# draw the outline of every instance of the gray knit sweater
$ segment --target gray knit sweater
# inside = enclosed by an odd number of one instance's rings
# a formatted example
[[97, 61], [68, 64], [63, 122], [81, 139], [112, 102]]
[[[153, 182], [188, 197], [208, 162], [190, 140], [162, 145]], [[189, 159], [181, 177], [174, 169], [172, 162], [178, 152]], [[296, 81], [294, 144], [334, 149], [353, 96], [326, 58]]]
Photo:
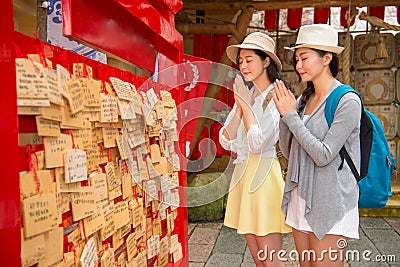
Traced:
[[[339, 152], [344, 144], [355, 165], [359, 170], [360, 162], [360, 148], [359, 139], [361, 108], [361, 102], [357, 94], [349, 93], [342, 98], [337, 107], [331, 127], [329, 128], [324, 115], [326, 97], [306, 120], [302, 121], [303, 113], [299, 116], [295, 110], [286, 113], [280, 121], [280, 136], [279, 141], [282, 152], [287, 157], [289, 153], [289, 145], [291, 136], [293, 136], [290, 148], [290, 155], [282, 205], [282, 209], [286, 215], [288, 204], [291, 198], [291, 192], [297, 185], [299, 194], [306, 202], [306, 211], [305, 217], [315, 235], [320, 239], [350, 210], [358, 204], [358, 185], [346, 161], [342, 170], [337, 170], [341, 162]], [[341, 84], [336, 79], [331, 87], [331, 91]]]

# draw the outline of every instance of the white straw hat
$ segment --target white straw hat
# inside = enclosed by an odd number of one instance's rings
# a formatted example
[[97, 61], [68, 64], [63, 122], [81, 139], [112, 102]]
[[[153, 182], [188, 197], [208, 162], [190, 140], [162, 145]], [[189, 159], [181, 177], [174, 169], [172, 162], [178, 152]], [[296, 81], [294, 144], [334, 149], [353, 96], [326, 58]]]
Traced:
[[293, 51], [298, 48], [304, 47], [307, 48], [311, 48], [335, 53], [340, 54], [344, 49], [344, 47], [338, 46], [338, 32], [331, 26], [327, 24], [313, 24], [309, 25], [305, 25], [300, 27], [297, 38], [296, 43], [292, 46], [284, 48]]
[[239, 48], [244, 49], [255, 49], [260, 50], [268, 54], [274, 62], [279, 70], [282, 70], [282, 66], [281, 62], [275, 53], [275, 43], [273, 39], [269, 36], [263, 33], [259, 32], [255, 32], [250, 34], [243, 40], [242, 44], [235, 45], [231, 45], [226, 48], [226, 52], [228, 57], [232, 62], [236, 63]]

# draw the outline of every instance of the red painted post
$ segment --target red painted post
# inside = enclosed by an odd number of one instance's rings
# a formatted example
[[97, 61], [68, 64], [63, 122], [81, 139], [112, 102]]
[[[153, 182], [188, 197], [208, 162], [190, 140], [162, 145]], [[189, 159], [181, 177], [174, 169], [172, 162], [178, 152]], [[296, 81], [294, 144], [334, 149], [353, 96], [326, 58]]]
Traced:
[[[341, 7], [340, 16], [340, 22], [341, 26], [346, 27], [347, 27], [347, 22], [346, 13], [348, 9], [347, 7]], [[350, 24], [351, 27], [355, 22], [355, 19], [354, 17]]]
[[369, 15], [377, 17], [383, 20], [384, 19], [385, 11], [385, 6], [377, 6], [375, 7], [368, 7], [368, 13]]
[[194, 37], [193, 46], [193, 54], [194, 56], [211, 60], [212, 56], [212, 35], [206, 34], [194, 34], [193, 39]]
[[288, 9], [287, 18], [287, 26], [291, 29], [297, 29], [299, 28], [301, 24], [302, 14], [302, 8], [297, 8], [293, 9]]
[[317, 24], [321, 23], [322, 24], [326, 24], [328, 21], [330, 13], [330, 8], [314, 8], [314, 23]]
[[0, 99], [0, 136], [2, 151], [0, 155], [0, 161], [5, 166], [2, 170], [0, 192], [0, 261], [2, 266], [21, 266], [20, 249], [21, 249], [20, 214], [20, 198], [18, 165], [18, 132], [16, 94], [16, 79], [14, 38], [13, 0], [3, 0], [0, 9], [0, 16], [2, 23], [0, 30], [0, 74], [0, 82], [2, 85], [2, 95]]
[[278, 17], [279, 10], [275, 10], [277, 9], [273, 10], [265, 10], [264, 23], [264, 25], [265, 29], [270, 30], [275, 30], [277, 29]]

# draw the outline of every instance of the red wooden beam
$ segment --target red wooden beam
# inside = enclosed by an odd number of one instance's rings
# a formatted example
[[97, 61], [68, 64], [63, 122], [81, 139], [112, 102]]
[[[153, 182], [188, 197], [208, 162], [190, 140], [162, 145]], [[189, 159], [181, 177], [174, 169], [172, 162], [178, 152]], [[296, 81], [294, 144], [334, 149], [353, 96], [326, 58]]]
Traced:
[[158, 10], [163, 9], [167, 9], [167, 8], [174, 14], [175, 14], [180, 10], [182, 9], [183, 5], [183, 4], [182, 0], [148, 0], [148, 1], [152, 6]]
[[145, 0], [104, 0], [100, 1], [94, 0], [62, 0], [63, 26], [63, 34], [70, 37], [74, 38], [120, 57], [154, 73], [155, 55], [156, 51], [161, 51], [169, 58], [178, 63], [183, 47], [183, 40], [182, 36], [150, 3]]
[[3, 165], [1, 177], [0, 196], [0, 261], [2, 266], [21, 266], [20, 252], [21, 244], [20, 221], [20, 203], [18, 163], [18, 131], [16, 93], [16, 80], [14, 38], [13, 0], [3, 0], [0, 9], [0, 16], [2, 25], [0, 28], [0, 74], [0, 82], [2, 85], [2, 94], [0, 98], [0, 145], [2, 149], [2, 153], [0, 153], [0, 161]]

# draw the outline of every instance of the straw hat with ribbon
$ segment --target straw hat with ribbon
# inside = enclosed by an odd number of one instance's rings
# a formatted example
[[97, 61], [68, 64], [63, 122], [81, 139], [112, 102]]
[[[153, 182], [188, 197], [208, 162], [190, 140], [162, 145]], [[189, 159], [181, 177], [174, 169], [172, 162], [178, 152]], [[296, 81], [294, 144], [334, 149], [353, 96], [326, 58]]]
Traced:
[[231, 45], [226, 48], [226, 52], [228, 57], [232, 62], [236, 63], [238, 53], [239, 49], [257, 49], [262, 51], [266, 53], [275, 63], [279, 70], [282, 70], [282, 66], [281, 62], [275, 53], [275, 43], [273, 39], [269, 36], [263, 33], [259, 32], [255, 32], [250, 34], [243, 40], [242, 44], [235, 45]]
[[310, 25], [305, 25], [300, 27], [298, 34], [297, 39], [295, 44], [289, 47], [285, 47], [285, 48], [293, 51], [298, 48], [304, 47], [307, 48], [311, 48], [319, 50], [331, 52], [339, 54], [344, 50], [344, 47], [338, 46], [338, 32], [331, 26], [327, 24], [312, 24]]

